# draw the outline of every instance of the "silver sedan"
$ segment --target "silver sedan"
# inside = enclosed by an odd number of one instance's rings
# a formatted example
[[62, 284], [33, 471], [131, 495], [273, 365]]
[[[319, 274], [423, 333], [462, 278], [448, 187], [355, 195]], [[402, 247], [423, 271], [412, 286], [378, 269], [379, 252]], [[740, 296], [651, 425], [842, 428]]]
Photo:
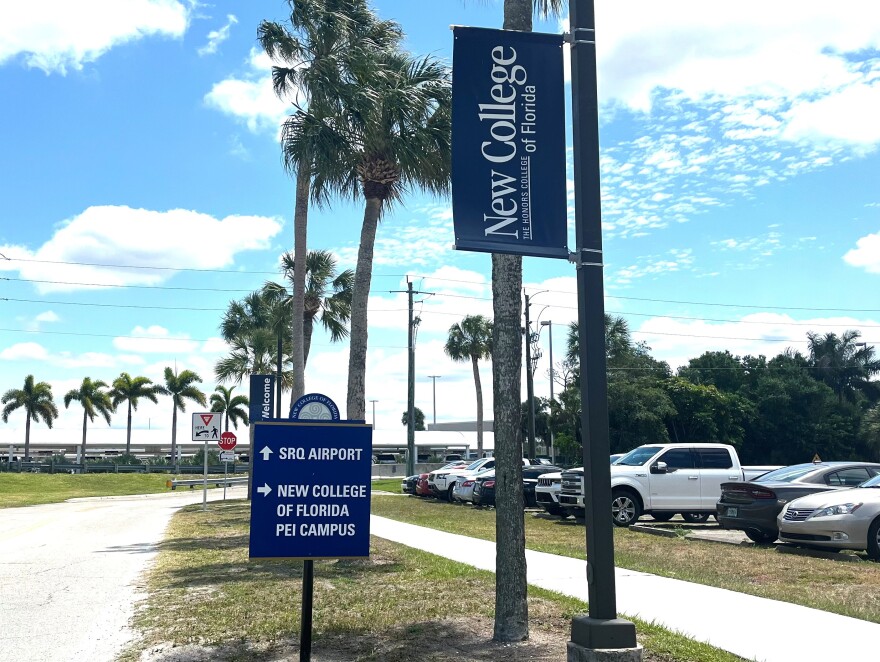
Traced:
[[786, 504], [778, 517], [779, 537], [782, 542], [832, 549], [866, 550], [870, 558], [880, 561], [880, 476], [876, 476], [856, 488], [814, 494], [796, 499]]

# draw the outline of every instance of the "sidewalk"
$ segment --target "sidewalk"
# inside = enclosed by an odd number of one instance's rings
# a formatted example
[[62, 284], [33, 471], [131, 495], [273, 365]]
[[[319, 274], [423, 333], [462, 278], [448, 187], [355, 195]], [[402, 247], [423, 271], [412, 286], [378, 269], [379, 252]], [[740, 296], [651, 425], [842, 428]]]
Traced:
[[[651, 622], [748, 659], [763, 662], [827, 662], [831, 660], [864, 659], [880, 639], [880, 625], [819, 610], [721, 589], [629, 570], [616, 568], [617, 607], [621, 615]], [[485, 570], [495, 571], [495, 543], [399, 522], [371, 515], [371, 535], [426, 551]], [[585, 560], [526, 550], [528, 583], [586, 601], [588, 592]]]

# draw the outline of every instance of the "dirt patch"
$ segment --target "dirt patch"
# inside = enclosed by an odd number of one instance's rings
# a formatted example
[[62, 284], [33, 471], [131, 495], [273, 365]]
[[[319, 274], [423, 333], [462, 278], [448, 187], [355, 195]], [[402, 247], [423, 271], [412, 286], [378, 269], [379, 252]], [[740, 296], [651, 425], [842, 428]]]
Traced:
[[[480, 617], [461, 618], [411, 623], [388, 631], [380, 635], [366, 634], [351, 635], [331, 634], [317, 638], [313, 645], [312, 661], [317, 662], [409, 662], [414, 659], [426, 662], [557, 662], [566, 658], [566, 643], [569, 637], [568, 622], [555, 617], [552, 622], [543, 621], [539, 627], [531, 626], [529, 641], [513, 643], [492, 642], [493, 624], [491, 619]], [[138, 662], [287, 662], [298, 659], [299, 647], [297, 641], [253, 646], [245, 642], [214, 647], [187, 645], [160, 644], [142, 653]], [[667, 658], [646, 653], [643, 658], [645, 662], [664, 662]]]

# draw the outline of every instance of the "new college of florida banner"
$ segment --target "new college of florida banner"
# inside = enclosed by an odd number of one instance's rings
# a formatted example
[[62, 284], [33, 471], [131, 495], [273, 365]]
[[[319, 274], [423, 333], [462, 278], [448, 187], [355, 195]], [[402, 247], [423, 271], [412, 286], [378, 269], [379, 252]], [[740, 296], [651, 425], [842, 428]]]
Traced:
[[454, 27], [453, 68], [452, 169], [453, 216], [456, 249], [544, 257], [568, 258], [565, 161], [565, 128], [562, 35], [460, 27]]

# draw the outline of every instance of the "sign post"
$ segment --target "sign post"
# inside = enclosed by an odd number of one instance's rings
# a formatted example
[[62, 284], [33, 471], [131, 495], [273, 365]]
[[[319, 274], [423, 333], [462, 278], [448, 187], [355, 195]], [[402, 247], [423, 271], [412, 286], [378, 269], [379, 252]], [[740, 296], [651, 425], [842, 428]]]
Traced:
[[192, 413], [192, 441], [204, 440], [204, 475], [203, 498], [203, 511], [207, 509], [208, 469], [208, 439], [220, 439], [219, 431], [221, 424], [222, 414], [214, 412], [207, 413]]
[[[314, 559], [365, 558], [369, 556], [369, 532], [371, 473], [372, 427], [361, 422], [343, 421], [313, 410], [314, 418], [285, 421], [257, 422], [254, 427], [254, 444], [252, 450], [252, 471], [254, 491], [252, 499], [249, 558], [300, 559], [304, 560], [301, 621], [300, 662], [310, 662], [313, 600]], [[323, 405], [331, 412], [339, 412], [333, 402], [321, 395]]]
[[222, 451], [220, 458], [224, 465], [223, 501], [226, 497], [227, 481], [228, 477], [228, 461], [234, 461], [234, 454], [231, 452], [237, 444], [236, 436], [231, 432], [226, 431], [221, 434], [218, 444]]

